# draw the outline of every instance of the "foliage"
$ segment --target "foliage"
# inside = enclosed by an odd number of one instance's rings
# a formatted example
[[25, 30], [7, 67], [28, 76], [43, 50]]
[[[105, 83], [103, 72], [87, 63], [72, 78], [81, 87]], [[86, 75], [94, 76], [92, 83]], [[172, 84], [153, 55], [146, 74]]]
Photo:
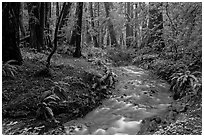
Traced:
[[10, 77], [14, 78], [16, 73], [17, 73], [17, 67], [13, 65], [11, 65], [11, 63], [15, 63], [18, 61], [14, 60], [10, 60], [8, 61], [2, 65], [2, 76], [5, 77]]
[[[70, 83], [58, 82], [54, 82], [56, 85], [52, 89], [52, 90], [45, 91], [41, 96], [41, 100], [39, 104], [38, 105], [38, 109], [36, 112], [36, 117], [45, 120], [56, 123], [60, 123], [55, 119], [54, 114], [64, 112], [73, 113], [77, 112], [78, 113], [84, 113], [87, 111], [83, 112], [79, 112], [85, 107], [89, 107], [85, 104], [91, 102], [95, 104], [97, 104], [97, 100], [99, 101], [104, 98], [107, 98], [111, 93], [109, 89], [114, 87], [115, 85], [116, 79], [115, 81], [116, 76], [112, 71], [107, 68], [104, 75], [100, 77], [96, 76], [93, 76], [92, 80], [92, 84], [91, 86], [87, 86], [81, 79], [71, 79]], [[75, 86], [75, 89], [81, 87], [83, 87], [89, 89], [90, 91], [85, 94], [86, 95], [80, 96], [77, 95], [77, 99], [71, 98], [70, 97], [68, 93], [69, 91], [66, 87], [66, 90], [59, 85], [67, 85], [70, 87]], [[71, 108], [75, 106], [76, 104], [77, 108]], [[71, 110], [75, 110], [74, 112], [70, 112]], [[76, 101], [76, 100], [80, 100], [81, 101]], [[66, 81], [68, 80], [66, 77]]]
[[134, 51], [133, 49], [129, 49], [125, 51], [120, 49], [114, 48], [108, 48], [106, 53], [106, 57], [111, 60], [114, 66], [124, 66], [130, 64], [132, 61], [132, 56]]
[[[194, 76], [202, 73], [196, 71], [192, 73], [190, 71], [186, 70], [185, 72], [178, 73], [174, 73], [171, 77], [172, 84], [171, 85], [172, 87], [171, 88], [174, 93], [174, 95], [175, 95], [179, 98], [180, 98], [187, 95], [191, 94], [191, 91], [192, 93], [197, 95], [198, 93], [197, 94], [198, 90], [199, 85], [200, 87], [200, 82], [196, 76]], [[192, 90], [187, 90], [190, 89]]]
[[61, 101], [67, 101], [64, 99], [68, 98], [65, 96], [65, 91], [61, 88], [59, 86], [55, 86], [52, 90], [52, 91], [49, 90], [43, 93], [41, 97], [41, 102], [38, 106], [38, 109], [36, 113], [36, 118], [40, 118], [45, 120], [49, 120], [49, 119], [53, 122], [57, 123], [59, 122], [55, 120], [53, 110], [54, 107], [58, 107], [56, 106], [59, 105], [60, 100]]

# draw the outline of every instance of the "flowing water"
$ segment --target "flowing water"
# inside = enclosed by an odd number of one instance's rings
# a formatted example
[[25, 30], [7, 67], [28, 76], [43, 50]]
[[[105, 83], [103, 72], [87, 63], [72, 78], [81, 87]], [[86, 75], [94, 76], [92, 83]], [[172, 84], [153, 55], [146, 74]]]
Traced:
[[128, 66], [126, 67], [113, 68], [113, 70], [118, 76], [118, 82], [114, 91], [114, 95], [109, 99], [105, 100], [102, 105], [93, 111], [89, 113], [83, 118], [75, 120], [69, 122], [64, 124], [65, 129], [67, 134], [85, 135], [89, 134], [96, 135], [131, 135], [137, 134], [140, 129], [141, 123], [143, 119], [159, 114], [165, 111], [170, 104], [171, 100], [169, 91], [169, 85], [163, 81], [159, 80], [153, 75], [147, 71], [141, 69], [134, 66]]

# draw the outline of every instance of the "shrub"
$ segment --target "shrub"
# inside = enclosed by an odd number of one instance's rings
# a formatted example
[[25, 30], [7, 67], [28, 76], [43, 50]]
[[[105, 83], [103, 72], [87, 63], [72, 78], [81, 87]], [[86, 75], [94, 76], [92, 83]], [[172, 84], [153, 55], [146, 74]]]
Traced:
[[130, 64], [132, 61], [132, 56], [134, 51], [131, 49], [125, 50], [125, 51], [120, 49], [114, 48], [109, 48], [108, 50], [107, 48], [106, 57], [111, 60], [112, 60], [114, 66], [121, 66], [125, 65], [123, 66]]

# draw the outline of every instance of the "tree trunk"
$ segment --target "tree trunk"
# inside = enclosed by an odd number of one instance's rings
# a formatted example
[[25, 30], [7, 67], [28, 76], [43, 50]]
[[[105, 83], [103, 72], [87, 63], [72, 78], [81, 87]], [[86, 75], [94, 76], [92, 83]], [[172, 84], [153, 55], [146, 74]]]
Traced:
[[61, 25], [62, 19], [66, 6], [66, 2], [64, 2], [63, 5], [59, 18], [58, 18], [55, 30], [54, 37], [54, 46], [52, 51], [48, 57], [47, 60], [47, 64], [46, 66], [49, 70], [50, 64], [50, 62], [51, 58], [56, 51], [57, 49], [57, 37], [59, 26]]
[[97, 40], [97, 38], [95, 34], [94, 21], [93, 11], [92, 2], [89, 3], [90, 7], [90, 11], [91, 21], [91, 26], [94, 34], [92, 34], [92, 36], [94, 44], [95, 47], [99, 47]]
[[[58, 19], [59, 15], [59, 4], [60, 3], [56, 2], [56, 16]], [[56, 21], [57, 23], [57, 20]]]
[[135, 7], [134, 12], [135, 10], [135, 17], [134, 15], [135, 20], [134, 29], [134, 40], [136, 44], [135, 45], [136, 49], [137, 47], [138, 49], [139, 43], [138, 40], [139, 42], [138, 32], [139, 28], [138, 30], [139, 26], [138, 17], [138, 11], [137, 13], [138, 9], [137, 11], [138, 7], [138, 3], [135, 3]]
[[29, 17], [30, 34], [30, 46], [33, 48], [37, 49], [37, 51], [41, 51], [42, 48], [44, 48], [43, 38], [44, 36], [44, 29], [45, 19], [45, 15], [44, 11], [45, 13], [44, 7], [45, 9], [44, 3], [34, 2], [33, 2], [28, 5], [30, 5], [29, 8], [29, 13], [30, 19]]
[[127, 2], [126, 5], [127, 9], [126, 12], [127, 10], [126, 15], [126, 20], [127, 18], [126, 27], [126, 43], [127, 45], [125, 46], [130, 47], [131, 43], [131, 37], [130, 39], [131, 35], [130, 21], [130, 2]]
[[24, 37], [25, 37], [26, 32], [24, 27], [23, 18], [23, 14], [24, 4], [22, 1], [20, 4], [20, 12], [19, 19], [20, 17], [19, 21], [21, 21], [19, 23], [21, 32], [21, 36]]
[[116, 33], [115, 33], [113, 25], [110, 18], [110, 6], [113, 6], [111, 2], [104, 2], [104, 3], [106, 14], [107, 21], [108, 25], [109, 33], [110, 33], [111, 45], [115, 47], [118, 47], [118, 43], [116, 37]]
[[[148, 40], [148, 46], [152, 47], [153, 48], [157, 51], [160, 51], [160, 53], [165, 46], [164, 41], [162, 37], [163, 33], [163, 17], [162, 13], [159, 9], [159, 6], [162, 6], [161, 3], [150, 3], [149, 16], [149, 22], [148, 27], [150, 31], [150, 36]], [[157, 46], [154, 46], [155, 45]]]
[[71, 2], [67, 2], [66, 5], [66, 7], [62, 18], [62, 22], [60, 26], [60, 30], [63, 26], [63, 25], [67, 24], [66, 23], [67, 18], [70, 11], [70, 10], [72, 3]]
[[40, 48], [45, 49], [44, 44], [44, 40], [43, 42], [44, 37], [44, 33], [45, 19], [45, 4], [46, 3], [42, 2], [40, 4], [40, 15], [39, 13], [40, 17], [39, 16], [40, 23], [40, 27], [38, 35], [39, 42], [40, 44]]
[[2, 5], [2, 52], [2, 57], [3, 63], [4, 63], [10, 60], [16, 60], [19, 65], [21, 65], [23, 60], [22, 61], [22, 56], [19, 47], [19, 23], [20, 7], [20, 3], [18, 2], [3, 2]]
[[28, 11], [30, 11], [29, 16], [30, 16], [29, 18], [30, 34], [30, 44], [31, 48], [34, 48], [38, 50], [39, 52], [40, 50], [40, 46], [38, 38], [38, 30], [40, 29], [39, 14], [39, 9], [40, 3], [36, 2], [37, 3], [32, 2], [31, 4], [30, 2], [30, 8], [32, 8]]
[[75, 39], [74, 46], [76, 47], [75, 49], [75, 53], [74, 51], [73, 57], [77, 57], [77, 58], [81, 57], [81, 33], [82, 23], [83, 7], [83, 2], [79, 2], [78, 1], [76, 10], [77, 20], [75, 30]]
[[[98, 19], [97, 24], [98, 32], [97, 38], [98, 36], [98, 42], [99, 48], [102, 43], [101, 41], [102, 37], [101, 39], [102, 31], [101, 33], [102, 30], [100, 26], [100, 23]], [[99, 19], [100, 13], [100, 4], [101, 3], [97, 2], [97, 16]]]
[[[88, 20], [85, 20], [85, 31], [84, 36], [85, 40], [84, 40], [88, 46], [89, 44], [90, 46], [90, 42], [92, 41], [91, 35], [89, 31], [90, 27], [89, 22]], [[85, 13], [88, 14], [88, 10], [89, 6], [88, 8], [89, 5], [87, 4], [85, 9]]]
[[49, 25], [49, 20], [51, 17], [51, 2], [45, 2], [45, 28], [48, 29], [48, 34], [50, 32], [49, 30], [50, 26], [49, 28], [50, 23]]

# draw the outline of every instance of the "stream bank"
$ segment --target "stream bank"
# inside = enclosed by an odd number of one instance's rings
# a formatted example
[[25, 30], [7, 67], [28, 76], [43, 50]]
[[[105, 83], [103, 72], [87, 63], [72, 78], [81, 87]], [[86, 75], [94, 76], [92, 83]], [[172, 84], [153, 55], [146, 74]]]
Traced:
[[169, 91], [170, 86], [164, 81], [158, 80], [156, 76], [145, 70], [138, 68], [134, 66], [128, 66], [122, 67], [112, 68], [115, 73], [118, 77], [118, 82], [116, 86], [110, 99], [103, 101], [102, 105], [86, 115], [84, 118], [77, 119], [63, 124], [65, 129], [66, 134], [87, 135], [85, 134], [102, 135], [115, 135], [119, 134], [126, 135], [144, 134], [144, 127], [148, 127], [154, 122], [146, 122], [149, 121], [153, 121], [159, 124], [162, 122], [162, 117], [168, 113], [170, 107], [173, 100]]

